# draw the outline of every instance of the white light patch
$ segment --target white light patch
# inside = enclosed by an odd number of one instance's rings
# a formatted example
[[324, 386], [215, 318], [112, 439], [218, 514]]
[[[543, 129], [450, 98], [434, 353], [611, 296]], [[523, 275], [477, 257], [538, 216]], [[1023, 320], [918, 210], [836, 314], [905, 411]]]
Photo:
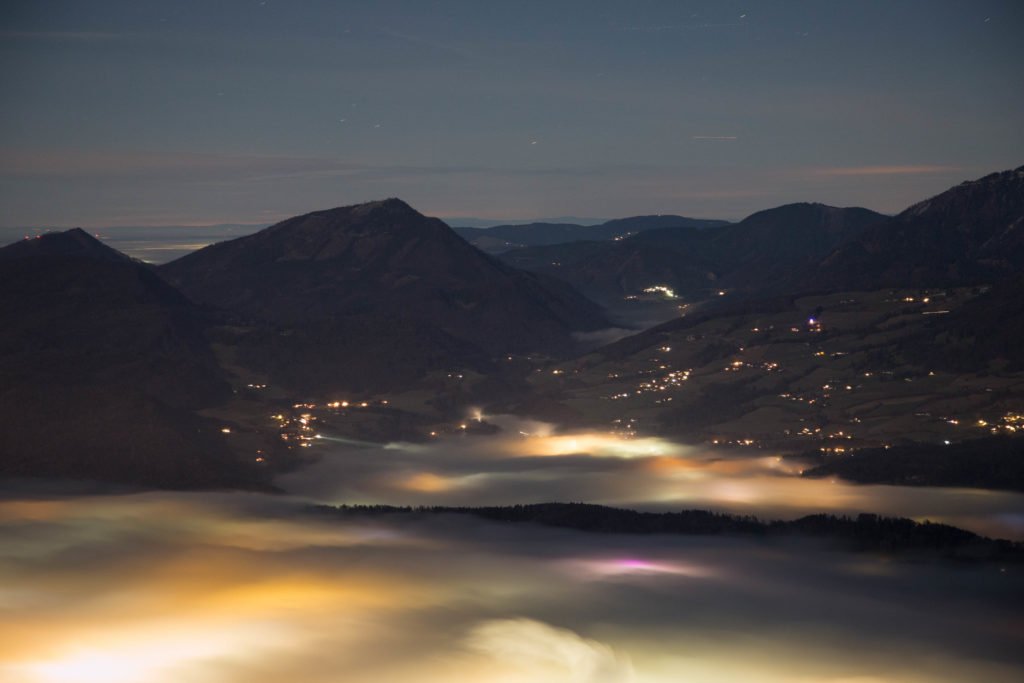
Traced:
[[247, 648], [256, 649], [278, 643], [284, 634], [269, 624], [249, 623], [232, 623], [229, 628], [212, 628], [205, 630], [190, 624], [103, 634], [99, 637], [87, 638], [76, 647], [51, 659], [11, 666], [24, 683], [160, 683], [172, 683], [182, 680], [182, 672], [192, 665], [199, 665], [210, 660], [232, 655]]
[[492, 658], [501, 672], [495, 671], [494, 680], [527, 681], [534, 683], [625, 683], [636, 680], [630, 660], [621, 657], [607, 644], [582, 637], [573, 631], [552, 626], [536, 620], [521, 618], [493, 620], [481, 623], [470, 634], [466, 641], [469, 647]]

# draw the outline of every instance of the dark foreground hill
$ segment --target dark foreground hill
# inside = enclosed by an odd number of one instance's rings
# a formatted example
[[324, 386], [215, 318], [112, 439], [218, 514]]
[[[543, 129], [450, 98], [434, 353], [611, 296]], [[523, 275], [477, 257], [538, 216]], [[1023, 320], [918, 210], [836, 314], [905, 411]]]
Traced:
[[562, 282], [507, 266], [469, 245], [440, 220], [423, 216], [398, 199], [391, 199], [306, 214], [290, 219], [255, 234], [208, 247], [159, 268], [160, 274], [196, 301], [230, 312], [242, 323], [261, 325], [260, 331], [242, 340], [243, 358], [284, 384], [379, 389], [407, 382], [428, 371], [448, 367], [481, 366], [499, 355], [530, 352], [563, 353], [575, 348], [573, 333], [607, 327], [600, 308]]
[[152, 486], [191, 488], [258, 485], [258, 477], [227, 455], [216, 425], [196, 415], [195, 410], [224, 399], [230, 390], [206, 342], [201, 311], [144, 266], [107, 247], [79, 229], [15, 243], [0, 250], [0, 476], [60, 477]]
[[323, 514], [353, 517], [404, 514], [461, 514], [507, 523], [530, 523], [595, 533], [699, 535], [758, 537], [764, 538], [811, 537], [834, 540], [854, 550], [894, 553], [932, 554], [965, 560], [1024, 561], [1024, 546], [1004, 540], [994, 540], [948, 525], [867, 514], [850, 517], [821, 514], [807, 516], [791, 521], [762, 521], [754, 517], [725, 514], [699, 510], [684, 510], [676, 512], [646, 512], [582, 503], [543, 503], [525, 505], [482, 507], [422, 507], [418, 508], [382, 506], [318, 506], [313, 509]]
[[826, 477], [836, 475], [848, 480], [864, 483], [880, 483], [907, 486], [945, 486], [1024, 491], [1024, 439], [1002, 435], [948, 444], [921, 443], [859, 450], [855, 456], [811, 454], [817, 465], [802, 472], [805, 477]]

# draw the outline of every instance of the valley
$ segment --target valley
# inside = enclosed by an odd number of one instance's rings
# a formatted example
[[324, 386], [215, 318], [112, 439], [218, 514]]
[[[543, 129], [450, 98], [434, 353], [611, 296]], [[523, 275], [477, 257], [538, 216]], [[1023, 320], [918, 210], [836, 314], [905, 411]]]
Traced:
[[[500, 256], [538, 272], [512, 267], [475, 249], [439, 220], [427, 218], [397, 198], [306, 214], [154, 267], [133, 261], [80, 231], [47, 234], [0, 249], [0, 262], [20, 283], [8, 306], [24, 309], [27, 295], [48, 302], [49, 277], [72, 264], [101, 284], [116, 271], [140, 278], [167, 323], [150, 331], [151, 341], [209, 369], [193, 376], [179, 372], [155, 383], [151, 371], [109, 352], [89, 357], [95, 366], [82, 388], [93, 396], [136, 394], [164, 429], [219, 453], [216, 460], [236, 474], [201, 474], [204, 487], [225, 476], [245, 487], [273, 487], [274, 476], [316, 462], [326, 437], [365, 443], [426, 443], [453, 435], [497, 432], [479, 415], [510, 415], [627, 438], [669, 438], [705, 447], [788, 457], [810, 476], [826, 472], [868, 481], [1021, 489], [1018, 447], [996, 449], [982, 474], [957, 465], [937, 479], [909, 473], [916, 456], [896, 454], [984, 449], [987, 438], [1015, 438], [1024, 426], [1024, 361], [1015, 340], [1020, 323], [1017, 281], [967, 269], [931, 276], [932, 285], [847, 290], [845, 274], [827, 287], [815, 283], [824, 267], [855, 252], [860, 236], [877, 242], [888, 220], [894, 231], [916, 229], [926, 215], [952, 230], [982, 211], [978, 239], [1015, 240], [994, 226], [1024, 214], [1020, 169], [964, 183], [891, 219], [869, 211], [804, 204], [763, 211], [735, 224], [672, 225], [679, 217], [640, 217], [594, 231], [604, 239], [530, 248], [557, 249], [616, 280], [573, 282], [598, 296], [602, 308], [554, 276], [561, 270], [532, 265], [513, 250]], [[135, 451], [134, 442], [103, 441], [78, 426], [41, 438], [42, 411], [15, 419], [11, 443], [52, 443], [53, 464], [37, 471], [61, 472], [61, 457], [81, 461], [66, 471], [82, 475], [98, 465], [98, 449]], [[665, 275], [656, 262], [636, 258], [638, 245], [685, 270], [703, 264], [717, 270], [713, 289]], [[111, 435], [133, 409], [100, 398], [92, 429]], [[182, 469], [174, 450], [165, 450], [166, 484], [183, 485], [207, 464]], [[106, 329], [83, 324], [81, 343], [104, 346], [103, 334], [133, 335], [115, 319]], [[6, 394], [21, 411], [17, 392], [39, 393], [39, 381], [22, 386], [13, 374]], [[76, 313], [84, 320], [105, 304], [102, 296], [84, 300]], [[23, 344], [33, 328], [8, 327], [7, 345]], [[851, 459], [880, 450], [896, 449], [870, 467]], [[149, 476], [116, 475], [121, 484], [161, 482]], [[1013, 199], [989, 212], [986, 191]], [[7, 460], [22, 475], [34, 472], [29, 460]], [[921, 272], [907, 272], [907, 285], [921, 284]], [[644, 228], [629, 237], [615, 231], [631, 225]], [[101, 481], [114, 471], [104, 466], [94, 471]], [[508, 226], [530, 236], [537, 226]]]

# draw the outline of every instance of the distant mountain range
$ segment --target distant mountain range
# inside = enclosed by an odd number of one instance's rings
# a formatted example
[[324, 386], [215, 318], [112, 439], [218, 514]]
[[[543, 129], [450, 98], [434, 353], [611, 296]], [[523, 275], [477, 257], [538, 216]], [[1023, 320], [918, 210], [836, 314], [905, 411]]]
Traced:
[[696, 219], [673, 215], [647, 215], [611, 220], [595, 225], [538, 222], [525, 224], [501, 225], [487, 228], [461, 227], [454, 228], [455, 232], [479, 249], [491, 253], [499, 253], [522, 247], [558, 244], [572, 242], [621, 239], [647, 230], [675, 228], [707, 228], [727, 225], [726, 221], [707, 219]]
[[886, 220], [886, 216], [861, 208], [840, 208], [805, 203], [788, 205], [756, 213], [740, 222], [707, 229], [689, 227], [652, 228], [622, 240], [609, 242], [582, 242], [517, 249], [501, 254], [501, 258], [512, 265], [561, 278], [603, 303], [612, 304], [624, 296], [635, 295], [652, 286], [664, 286], [683, 296], [702, 297], [713, 291], [738, 287], [756, 287], [790, 277], [794, 273], [814, 266], [841, 244], [855, 237], [866, 227]]
[[1017, 273], [1024, 267], [1024, 167], [966, 182], [891, 217], [861, 208], [839, 208], [816, 204], [793, 204], [758, 212], [737, 223], [706, 230], [686, 229], [651, 229], [615, 242], [577, 242], [513, 249], [499, 256], [510, 265], [561, 278], [607, 306], [654, 285], [663, 285], [688, 298], [703, 298], [718, 290], [737, 290], [740, 296], [783, 295], [790, 292], [821, 292], [892, 287], [936, 287], [987, 283]]
[[604, 218], [573, 216], [549, 216], [547, 217], [537, 217], [529, 219], [505, 218], [500, 220], [475, 217], [450, 217], [442, 219], [458, 231], [461, 227], [474, 228], [489, 228], [501, 225], [525, 225], [533, 223], [574, 224], [584, 226], [598, 225], [610, 219]]

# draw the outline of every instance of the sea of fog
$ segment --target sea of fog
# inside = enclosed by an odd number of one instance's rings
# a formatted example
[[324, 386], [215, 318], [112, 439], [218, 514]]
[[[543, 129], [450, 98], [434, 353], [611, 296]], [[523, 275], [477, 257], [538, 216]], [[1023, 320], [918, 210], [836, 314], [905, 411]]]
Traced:
[[718, 538], [601, 535], [521, 525], [503, 525], [459, 516], [340, 518], [313, 513], [295, 497], [246, 494], [145, 494], [0, 502], [0, 680], [22, 683], [383, 683], [822, 683], [1019, 682], [1024, 665], [1021, 601], [1024, 580], [1018, 568], [893, 560], [792, 541], [768, 542]]
[[504, 431], [493, 437], [448, 437], [425, 445], [355, 443], [327, 433], [317, 446], [319, 462], [278, 481], [288, 493], [148, 493], [64, 496], [41, 494], [0, 498], [0, 680], [22, 683], [339, 683], [823, 683], [1019, 682], [1024, 672], [1024, 576], [1019, 566], [901, 559], [843, 550], [812, 540], [594, 534], [451, 515], [399, 514], [343, 517], [315, 511], [311, 502], [465, 505], [577, 500], [651, 509], [710, 508], [771, 517], [791, 517], [812, 512], [875, 512], [932, 518], [1020, 537], [1021, 496], [1006, 493], [865, 486], [801, 479], [791, 464], [771, 456], [714, 452], [657, 439], [559, 431], [544, 423], [498, 417]]
[[865, 512], [947, 523], [993, 537], [1024, 540], [1024, 494], [988, 490], [851, 484], [837, 479], [811, 479], [800, 477], [801, 464], [760, 450], [732, 451], [685, 445], [657, 437], [637, 438], [603, 432], [566, 432], [551, 424], [508, 416], [490, 416], [487, 421], [502, 428], [496, 436], [452, 436], [424, 444], [393, 443], [384, 445], [354, 442], [325, 433], [317, 443], [318, 462], [278, 480], [283, 489], [311, 500], [331, 504], [449, 505], [469, 506], [551, 502], [588, 502], [645, 510], [709, 509], [770, 519], [789, 519], [820, 512], [855, 514]]

